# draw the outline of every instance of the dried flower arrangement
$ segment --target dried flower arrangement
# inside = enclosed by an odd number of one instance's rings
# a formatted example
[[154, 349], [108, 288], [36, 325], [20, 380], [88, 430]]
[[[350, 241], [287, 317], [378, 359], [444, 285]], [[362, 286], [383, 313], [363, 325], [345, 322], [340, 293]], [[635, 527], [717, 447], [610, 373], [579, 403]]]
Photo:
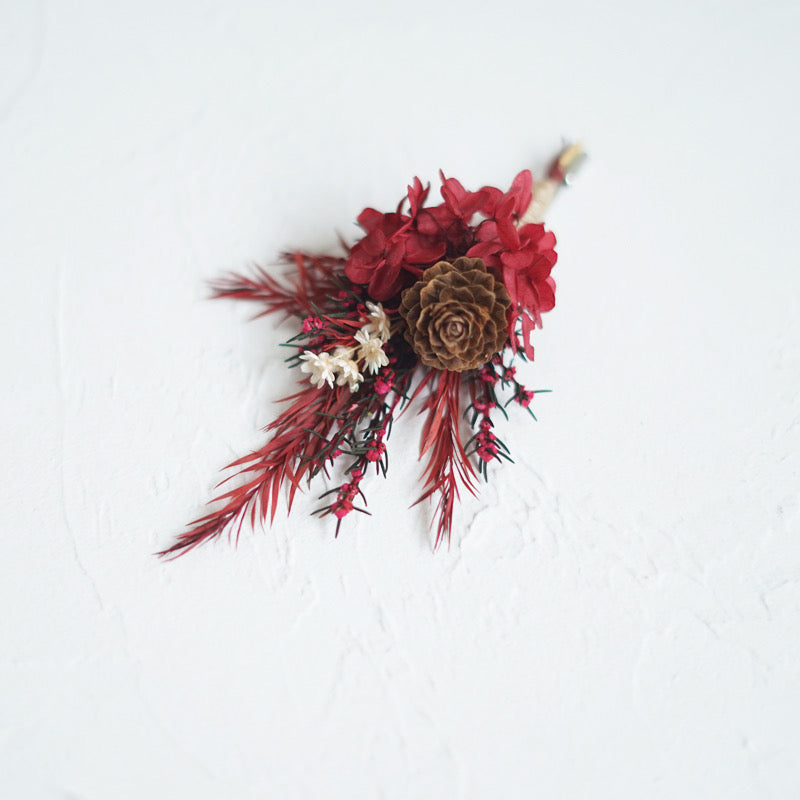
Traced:
[[[514, 403], [529, 411], [534, 394], [517, 380], [513, 359], [533, 360], [532, 333], [555, 302], [555, 237], [540, 220], [559, 187], [566, 185], [585, 156], [577, 144], [564, 148], [535, 188], [530, 171], [519, 172], [506, 193], [492, 186], [469, 192], [455, 179], [441, 175], [441, 204], [425, 206], [430, 189], [415, 178], [395, 212], [383, 213], [367, 207], [357, 219], [365, 235], [340, 257], [299, 252], [283, 256], [293, 269], [285, 283], [258, 268], [253, 275], [230, 274], [212, 285], [214, 297], [247, 300], [261, 306], [260, 315], [277, 313], [296, 317], [302, 329], [286, 343], [293, 351], [287, 363], [305, 373], [300, 391], [285, 399], [290, 405], [266, 428], [271, 436], [263, 447], [228, 466], [243, 482], [215, 498], [216, 509], [196, 520], [160, 556], [175, 557], [225, 532], [239, 534], [243, 524], [274, 519], [282, 489], [287, 489], [289, 509], [302, 484], [343, 465], [344, 482], [324, 494], [319, 514], [335, 516], [337, 536], [343, 519], [353, 511], [366, 512], [362, 483], [369, 469], [387, 474], [386, 444], [396, 413], [409, 402], [424, 395], [420, 410], [425, 416], [419, 458], [427, 458], [420, 500], [435, 499], [435, 547], [451, 538], [455, 503], [462, 489], [476, 495], [478, 474], [488, 479], [487, 464], [510, 456], [507, 446], [495, 435], [493, 414]], [[465, 442], [461, 438], [462, 418], [475, 432]]]

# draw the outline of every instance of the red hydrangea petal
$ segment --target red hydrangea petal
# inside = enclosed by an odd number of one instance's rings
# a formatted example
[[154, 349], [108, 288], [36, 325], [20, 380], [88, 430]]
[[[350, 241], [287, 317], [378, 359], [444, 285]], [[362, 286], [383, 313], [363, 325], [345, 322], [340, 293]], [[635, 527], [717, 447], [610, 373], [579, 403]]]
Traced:
[[409, 236], [405, 243], [405, 256], [407, 261], [412, 264], [432, 264], [441, 259], [446, 254], [446, 246], [444, 242], [425, 243], [420, 237]]
[[408, 199], [412, 218], [418, 214], [426, 199], [430, 189], [430, 185], [423, 188], [422, 183], [418, 177], [414, 177], [412, 184], [408, 186]]
[[467, 251], [466, 255], [470, 257], [483, 259], [495, 255], [498, 249], [496, 242], [488, 241], [486, 242], [480, 242], [474, 245]]
[[533, 223], [521, 227], [519, 230], [520, 237], [524, 240], [535, 242], [538, 251], [551, 250], [556, 246], [556, 237], [551, 231], [547, 231], [542, 223]]
[[526, 270], [531, 264], [531, 257], [530, 253], [523, 251], [509, 252], [507, 251], [500, 254], [500, 259], [504, 267], [518, 271]]
[[475, 232], [476, 239], [482, 242], [486, 242], [496, 240], [499, 238], [497, 227], [497, 223], [492, 219], [487, 219], [479, 225]]
[[368, 292], [371, 297], [378, 301], [384, 301], [388, 300], [398, 293], [403, 285], [403, 281], [400, 266], [391, 267], [387, 264], [385, 268], [374, 270], [368, 284]]
[[495, 187], [485, 186], [478, 190], [483, 199], [483, 203], [480, 209], [481, 214], [488, 216], [493, 216], [496, 208], [503, 196], [503, 192]]
[[526, 211], [530, 204], [532, 197], [533, 180], [531, 170], [523, 170], [514, 178], [510, 189], [506, 196], [510, 196], [514, 198], [513, 207], [513, 213], [520, 215]]
[[365, 230], [368, 232], [379, 226], [383, 219], [384, 214], [372, 208], [366, 208], [358, 215], [357, 220], [358, 224]]
[[498, 236], [504, 247], [510, 250], [517, 250], [520, 246], [520, 238], [516, 227], [510, 215], [508, 216], [498, 216], [496, 223]]
[[440, 176], [442, 181], [441, 194], [447, 208], [456, 216], [468, 224], [476, 212], [481, 211], [491, 203], [492, 196], [483, 189], [476, 192], [468, 192], [456, 178], [445, 178], [444, 173], [440, 171]]
[[435, 214], [433, 213], [434, 209], [424, 209], [416, 216], [416, 227], [418, 232], [423, 235], [429, 236], [441, 234], [442, 227]]
[[527, 360], [534, 360], [534, 349], [531, 340], [531, 336], [535, 329], [535, 321], [527, 314], [521, 314], [522, 339], [521, 343]]
[[555, 307], [555, 294], [556, 284], [552, 277], [549, 277], [541, 283], [537, 284], [537, 288], [539, 296], [540, 311], [543, 313], [550, 311]]

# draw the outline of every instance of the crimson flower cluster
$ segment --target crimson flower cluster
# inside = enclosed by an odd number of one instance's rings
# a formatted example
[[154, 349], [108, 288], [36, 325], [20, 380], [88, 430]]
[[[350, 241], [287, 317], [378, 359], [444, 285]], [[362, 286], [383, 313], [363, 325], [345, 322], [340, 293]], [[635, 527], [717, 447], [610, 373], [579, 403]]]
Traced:
[[539, 223], [519, 225], [520, 219], [531, 203], [533, 182], [530, 170], [518, 173], [507, 193], [489, 185], [473, 192], [466, 190], [458, 180], [440, 175], [442, 204], [425, 206], [431, 189], [415, 178], [395, 212], [383, 213], [369, 207], [359, 215], [358, 222], [366, 235], [350, 249], [345, 268], [346, 277], [353, 283], [363, 285], [371, 299], [389, 303], [396, 301], [401, 291], [415, 282], [428, 267], [443, 259], [450, 261], [461, 256], [481, 258], [504, 284], [512, 301], [508, 313], [509, 340], [513, 350], [522, 349], [528, 358], [532, 358], [531, 332], [541, 325], [541, 315], [555, 307], [555, 283], [550, 273], [556, 262], [555, 236]]

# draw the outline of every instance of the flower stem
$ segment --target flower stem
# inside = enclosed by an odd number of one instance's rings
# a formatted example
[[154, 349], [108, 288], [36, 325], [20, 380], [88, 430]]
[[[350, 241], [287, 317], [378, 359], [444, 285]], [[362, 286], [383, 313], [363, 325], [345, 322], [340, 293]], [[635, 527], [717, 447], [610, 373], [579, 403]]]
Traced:
[[564, 147], [551, 164], [546, 178], [535, 184], [533, 197], [528, 208], [518, 221], [518, 227], [528, 224], [542, 222], [544, 215], [560, 189], [565, 186], [571, 185], [577, 172], [586, 159], [587, 155], [580, 144], [572, 144]]

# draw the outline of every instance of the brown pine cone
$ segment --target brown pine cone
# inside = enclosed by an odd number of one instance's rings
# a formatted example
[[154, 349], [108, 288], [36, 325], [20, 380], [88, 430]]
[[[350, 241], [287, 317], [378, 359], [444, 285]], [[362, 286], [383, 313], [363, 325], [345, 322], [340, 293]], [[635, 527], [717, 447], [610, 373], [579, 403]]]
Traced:
[[458, 257], [454, 262], [441, 261], [426, 269], [419, 281], [402, 293], [399, 312], [406, 322], [405, 337], [423, 364], [437, 369], [461, 372], [481, 366], [504, 347], [508, 335], [506, 313], [511, 301], [504, 284], [488, 272], [481, 258]]

